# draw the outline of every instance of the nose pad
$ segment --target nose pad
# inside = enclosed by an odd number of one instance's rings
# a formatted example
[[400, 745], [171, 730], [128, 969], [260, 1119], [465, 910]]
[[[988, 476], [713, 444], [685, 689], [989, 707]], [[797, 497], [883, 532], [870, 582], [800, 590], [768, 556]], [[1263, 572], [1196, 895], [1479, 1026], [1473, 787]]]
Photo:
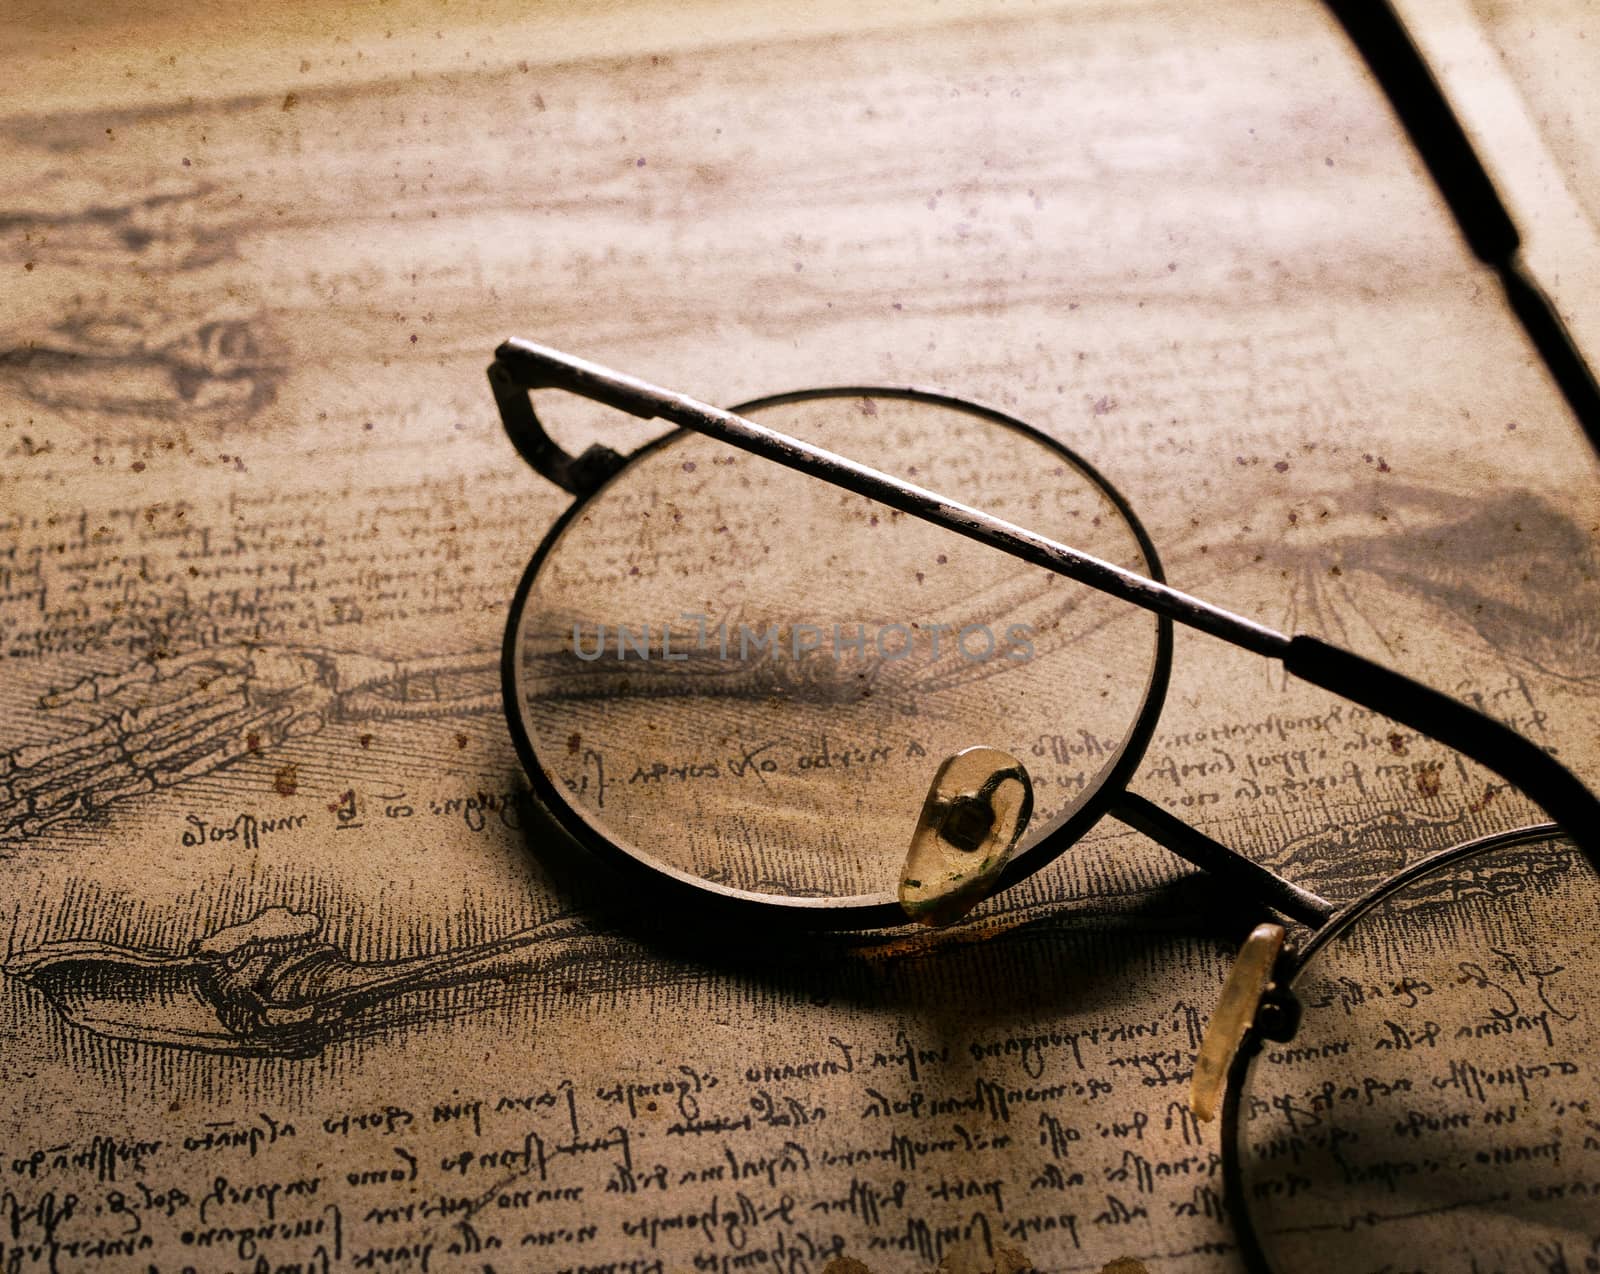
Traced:
[[990, 892], [999, 874], [1012, 857], [1031, 817], [1033, 801], [1031, 782], [1023, 763], [1002, 750], [982, 746], [966, 749], [947, 758], [937, 769], [912, 835], [898, 893], [901, 908], [909, 919], [933, 926], [947, 925], [965, 915]]
[[1215, 1116], [1236, 1054], [1250, 1029], [1264, 1026], [1257, 1016], [1273, 1006], [1272, 994], [1278, 989], [1274, 978], [1285, 944], [1286, 930], [1278, 924], [1264, 923], [1256, 926], [1245, 942], [1229, 974], [1201, 1042], [1192, 1079], [1190, 1108], [1199, 1120], [1208, 1121]]

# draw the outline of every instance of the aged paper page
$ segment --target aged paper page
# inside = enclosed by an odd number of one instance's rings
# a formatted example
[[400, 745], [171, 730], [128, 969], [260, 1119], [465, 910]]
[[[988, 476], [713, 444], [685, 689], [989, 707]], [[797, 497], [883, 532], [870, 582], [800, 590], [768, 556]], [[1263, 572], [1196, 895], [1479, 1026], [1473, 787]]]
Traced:
[[[643, 5], [598, 17], [425, 6], [339, 18], [290, 7], [281, 24], [78, 8], [27, 17], [22, 86], [0, 119], [0, 447], [0, 866], [6, 881], [0, 1011], [0, 1270], [509, 1270], [874, 1270], [1209, 1270], [1241, 1267], [1217, 1132], [1187, 1106], [1195, 1050], [1235, 953], [1259, 911], [1114, 821], [946, 934], [724, 941], [577, 867], [529, 796], [502, 707], [501, 644], [517, 580], [568, 497], [527, 469], [504, 438], [482, 370], [500, 339], [523, 334], [723, 404], [812, 385], [925, 385], [999, 407], [1076, 449], [1137, 509], [1175, 584], [1270, 625], [1322, 635], [1485, 708], [1592, 781], [1600, 774], [1596, 463], [1522, 335], [1465, 250], [1378, 92], [1317, 6], [932, 8], [912, 22]], [[1168, 810], [1335, 902], [1349, 901], [1429, 850], [1536, 820], [1537, 810], [1482, 769], [1211, 638], [1178, 632], [1168, 702], [1131, 786]], [[573, 791], [659, 780], [688, 808], [748, 752], [603, 757], [577, 733], [555, 777]], [[990, 483], [1017, 520], [1049, 513], [1051, 473], [1001, 470], [939, 442], [882, 463]], [[1064, 792], [1090, 780], [1112, 739], [1070, 717], [1011, 742]], [[659, 429], [568, 398], [546, 411], [562, 445], [638, 446]], [[622, 521], [601, 537], [616, 575], [716, 546], [662, 547]], [[1597, 1189], [1580, 1121], [1542, 1183]], [[772, 506], [763, 542], [780, 555], [816, 551]], [[770, 755], [786, 771], [850, 740], [817, 734]], [[1555, 1003], [1578, 1022], [1598, 1011], [1592, 989]], [[930, 743], [907, 715], [894, 760]], [[1529, 1035], [1515, 1046], [1541, 1066], [1555, 1043]], [[903, 853], [916, 807], [883, 840]]]

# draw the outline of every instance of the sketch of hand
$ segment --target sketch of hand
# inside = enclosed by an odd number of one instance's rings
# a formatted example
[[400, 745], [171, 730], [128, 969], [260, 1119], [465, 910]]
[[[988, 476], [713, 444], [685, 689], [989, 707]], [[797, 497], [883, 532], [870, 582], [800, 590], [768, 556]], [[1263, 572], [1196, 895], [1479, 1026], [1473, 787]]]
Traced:
[[168, 659], [143, 661], [120, 673], [93, 675], [42, 696], [39, 707], [49, 710], [89, 705], [99, 720], [55, 741], [20, 747], [0, 755], [0, 838], [32, 837], [49, 824], [218, 770], [243, 756], [265, 752], [289, 739], [319, 732], [331, 721], [456, 716], [499, 710], [498, 653], [488, 651], [399, 661], [306, 647], [266, 645], [191, 651]]

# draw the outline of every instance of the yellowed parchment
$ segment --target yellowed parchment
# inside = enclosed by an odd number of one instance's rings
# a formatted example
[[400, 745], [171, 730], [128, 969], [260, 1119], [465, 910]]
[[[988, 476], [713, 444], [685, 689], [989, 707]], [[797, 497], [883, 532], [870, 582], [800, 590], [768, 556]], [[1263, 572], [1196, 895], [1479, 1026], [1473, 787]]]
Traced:
[[[517, 578], [567, 498], [523, 466], [502, 435], [482, 369], [501, 338], [524, 334], [721, 403], [817, 384], [928, 385], [1002, 408], [1076, 448], [1132, 502], [1178, 585], [1271, 625], [1323, 635], [1482, 705], [1592, 780], [1597, 772], [1596, 461], [1338, 30], [1315, 6], [968, 5], [901, 14], [645, 5], [231, 9], [38, 7], [21, 15], [0, 136], [0, 721], [0, 932], [0, 1269], [771, 1270], [872, 1269], [1237, 1269], [1217, 1134], [1185, 1106], [1197, 1042], [1236, 945], [1260, 915], [1113, 821], [955, 931], [912, 939], [680, 945], [615, 921], [603, 891], [552, 866], [501, 708], [500, 643]], [[1179, 632], [1169, 699], [1133, 787], [1331, 901], [1346, 902], [1425, 851], [1537, 818], [1528, 802], [1450, 753], [1207, 638]], [[546, 419], [564, 446], [640, 444], [656, 427], [558, 399]], [[1098, 737], [1065, 720], [1017, 754], [1065, 777], [1092, 767]], [[301, 1012], [266, 1018], [250, 1008], [252, 977], [304, 957]], [[618, 561], [642, 561], [638, 525], [615, 525]], [[816, 553], [772, 512], [774, 552]], [[580, 746], [558, 776], [576, 788], [593, 770]], [[729, 765], [663, 751], [665, 766]]]

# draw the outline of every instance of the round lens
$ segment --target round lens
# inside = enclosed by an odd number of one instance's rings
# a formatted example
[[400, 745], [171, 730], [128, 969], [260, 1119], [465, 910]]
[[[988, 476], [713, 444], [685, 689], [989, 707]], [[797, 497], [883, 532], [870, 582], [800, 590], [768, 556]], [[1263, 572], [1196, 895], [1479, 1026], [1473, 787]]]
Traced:
[[[1157, 621], [1126, 604], [828, 484], [694, 434], [675, 433], [637, 455], [606, 486], [574, 508], [541, 547], [514, 612], [509, 647], [513, 725], [553, 811], [580, 840], [715, 890], [759, 899], [890, 906], [931, 780], [946, 757], [976, 745], [1001, 749], [1023, 760], [1032, 780], [1036, 814], [1020, 855], [1070, 818], [1098, 813], [1093, 797], [1119, 762], [1150, 699], [1160, 644]], [[1149, 575], [1155, 566], [1121, 501], [1088, 468], [1043, 436], [993, 413], [927, 395], [834, 392], [777, 399], [744, 410], [753, 419]]]
[[1383, 895], [1319, 943], [1293, 981], [1302, 1021], [1291, 1042], [1264, 1044], [1241, 1092], [1236, 1131], [1237, 1194], [1268, 1265], [1275, 1270], [1572, 1270], [1592, 1268], [1600, 1248], [1600, 1032], [1584, 1001], [1600, 981], [1600, 884], [1589, 862], [1562, 837], [1507, 837], [1455, 851]]

